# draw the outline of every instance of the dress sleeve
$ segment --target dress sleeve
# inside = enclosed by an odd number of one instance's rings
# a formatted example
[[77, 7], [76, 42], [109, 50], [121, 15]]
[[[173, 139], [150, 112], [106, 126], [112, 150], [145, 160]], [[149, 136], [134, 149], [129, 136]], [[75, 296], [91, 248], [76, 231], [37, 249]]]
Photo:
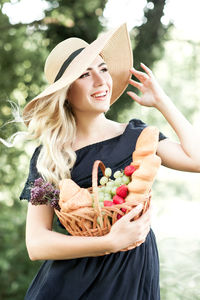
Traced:
[[[145, 127], [149, 126], [148, 125], [139, 119], [133, 119], [129, 121], [132, 123], [135, 128], [140, 128], [142, 131]], [[167, 138], [162, 132], [159, 132], [159, 141], [163, 140]]]
[[25, 185], [22, 191], [20, 196], [19, 197], [20, 200], [24, 200], [25, 199], [29, 201], [30, 199], [30, 190], [31, 186], [37, 178], [41, 177], [41, 176], [38, 171], [36, 166], [38, 157], [42, 146], [40, 146], [35, 149], [35, 150], [30, 161], [29, 174], [27, 179], [25, 183]]

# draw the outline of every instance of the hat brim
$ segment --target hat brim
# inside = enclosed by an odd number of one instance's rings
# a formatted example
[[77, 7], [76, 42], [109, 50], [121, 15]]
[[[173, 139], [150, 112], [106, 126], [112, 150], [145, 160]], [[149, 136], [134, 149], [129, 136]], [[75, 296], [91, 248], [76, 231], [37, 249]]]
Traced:
[[83, 50], [79, 55], [77, 55], [67, 68], [61, 78], [47, 87], [47, 88], [32, 100], [24, 107], [23, 114], [25, 118], [29, 111], [33, 109], [37, 102], [38, 101], [47, 96], [49, 96], [69, 85], [81, 76], [84, 71], [88, 68], [99, 54], [102, 56], [107, 65], [113, 81], [113, 88], [112, 93], [111, 100], [110, 104], [112, 104], [117, 100], [127, 87], [131, 75], [129, 71], [133, 64], [133, 58], [130, 39], [126, 24], [122, 24], [118, 29], [112, 30], [100, 35], [96, 40], [87, 46]]

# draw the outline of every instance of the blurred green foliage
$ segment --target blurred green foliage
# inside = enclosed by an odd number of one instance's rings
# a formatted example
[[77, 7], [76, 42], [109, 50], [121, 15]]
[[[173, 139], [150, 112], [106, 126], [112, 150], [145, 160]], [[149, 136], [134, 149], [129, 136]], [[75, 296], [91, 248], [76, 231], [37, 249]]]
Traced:
[[174, 238], [170, 238], [162, 240], [159, 244], [160, 261], [161, 279], [161, 290], [162, 300], [171, 300], [169, 299], [178, 300], [199, 300], [200, 298], [199, 284], [200, 278], [199, 265], [194, 263], [199, 261], [199, 251], [196, 250], [200, 248], [200, 241], [198, 240], [190, 243], [186, 240]]
[[25, 228], [25, 206], [18, 202], [14, 201], [13, 205], [9, 206], [4, 203], [0, 203], [1, 216], [0, 225], [0, 254], [1, 252], [0, 261], [1, 277], [0, 286], [0, 299], [23, 299], [24, 297], [25, 291], [28, 287], [29, 282], [32, 280], [34, 273], [36, 273], [40, 263], [38, 262], [34, 263], [30, 261], [26, 253], [24, 244]]
[[[2, 7], [4, 3], [10, 1], [0, 0], [0, 27], [1, 31], [0, 46], [0, 70], [1, 74], [0, 85], [1, 94], [0, 103], [0, 137], [6, 139], [18, 130], [25, 130], [25, 126], [20, 123], [5, 123], [12, 120], [11, 107], [7, 100], [11, 100], [23, 107], [27, 102], [44, 89], [46, 83], [43, 73], [44, 62], [49, 52], [58, 42], [71, 36], [77, 36], [91, 42], [103, 28], [102, 22], [103, 18], [102, 14], [107, 0], [66, 0], [48, 1], [49, 7], [45, 12], [45, 17], [39, 21], [35, 21], [30, 24], [10, 24], [8, 17], [2, 13]], [[28, 173], [29, 159], [34, 149], [35, 143], [19, 141], [15, 148], [8, 148], [0, 143], [0, 161], [1, 165], [0, 172], [1, 179], [0, 188], [0, 241], [0, 271], [0, 299], [15, 300], [23, 299], [25, 292], [41, 262], [30, 262], [25, 246], [25, 223], [27, 202], [19, 202], [18, 198], [23, 187]], [[190, 105], [184, 105], [182, 98], [192, 90], [192, 86], [186, 90], [186, 84], [181, 86], [182, 80], [192, 85], [196, 79], [199, 68], [199, 45], [195, 45], [195, 50], [189, 57], [182, 52], [182, 56], [187, 58], [183, 71], [180, 59], [178, 64], [171, 52], [171, 46], [176, 48], [177, 44], [173, 46], [169, 43], [178, 43], [175, 39], [171, 42], [173, 26], [165, 26], [160, 22], [166, 0], [156, 1], [147, 1], [144, 16], [143, 25], [133, 28], [131, 33], [134, 55], [134, 64], [137, 68], [141, 61], [155, 69], [157, 76], [170, 95], [175, 97], [179, 106], [183, 109], [186, 114], [192, 118], [196, 112], [197, 97], [195, 93], [190, 100]], [[142, 109], [138, 106], [131, 103], [127, 96], [123, 95], [112, 107], [108, 113], [109, 118], [124, 122], [133, 117], [143, 117], [144, 121], [160, 126], [165, 129], [165, 124], [161, 116], [150, 110]], [[168, 291], [171, 287], [172, 283], [167, 282], [168, 274], [162, 276], [162, 294], [164, 300], [175, 299]], [[173, 184], [170, 191], [185, 191], [186, 187], [182, 189], [180, 185]], [[161, 183], [157, 185], [158, 193], [162, 193], [164, 188]], [[161, 250], [162, 257], [161, 262], [165, 264], [165, 257]], [[192, 299], [197, 299], [193, 292]], [[163, 273], [167, 271], [163, 268]]]

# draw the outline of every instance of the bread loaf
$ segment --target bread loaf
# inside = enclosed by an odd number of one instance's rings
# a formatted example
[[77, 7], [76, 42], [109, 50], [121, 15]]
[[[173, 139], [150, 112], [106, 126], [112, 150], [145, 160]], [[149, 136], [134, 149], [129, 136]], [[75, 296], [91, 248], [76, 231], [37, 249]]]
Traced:
[[80, 188], [73, 180], [69, 179], [64, 179], [59, 182], [60, 195], [59, 204], [62, 204], [62, 202], [66, 202], [67, 201], [77, 193], [80, 189]]
[[132, 165], [136, 166], [137, 170], [133, 173], [131, 177], [131, 181], [128, 185], [128, 189], [129, 193], [125, 200], [133, 205], [137, 205], [137, 204], [145, 202], [148, 196], [150, 191], [156, 175], [161, 163], [160, 157], [156, 155], [157, 145], [158, 147], [158, 142], [159, 132], [157, 128], [152, 126], [149, 126], [144, 129], [139, 136], [137, 141], [135, 150], [132, 156], [133, 160]]
[[159, 132], [157, 128], [153, 126], [148, 126], [142, 131], [137, 140], [135, 150], [132, 155], [132, 162], [131, 164], [137, 167], [141, 164], [140, 163], [143, 159], [145, 157], [152, 154], [156, 154], [158, 144]]
[[59, 206], [63, 212], [68, 212], [83, 207], [91, 207], [92, 205], [92, 199], [91, 195], [87, 189], [81, 188], [72, 180], [70, 179], [65, 179], [61, 181], [59, 186], [60, 188]]

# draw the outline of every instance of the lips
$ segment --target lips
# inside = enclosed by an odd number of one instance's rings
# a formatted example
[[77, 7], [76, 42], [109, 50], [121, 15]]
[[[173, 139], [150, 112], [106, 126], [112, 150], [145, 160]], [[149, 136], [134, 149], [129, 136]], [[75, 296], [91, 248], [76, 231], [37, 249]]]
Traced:
[[107, 95], [108, 91], [106, 90], [102, 91], [99, 91], [92, 94], [91, 97], [95, 98], [96, 99], [104, 99]]

